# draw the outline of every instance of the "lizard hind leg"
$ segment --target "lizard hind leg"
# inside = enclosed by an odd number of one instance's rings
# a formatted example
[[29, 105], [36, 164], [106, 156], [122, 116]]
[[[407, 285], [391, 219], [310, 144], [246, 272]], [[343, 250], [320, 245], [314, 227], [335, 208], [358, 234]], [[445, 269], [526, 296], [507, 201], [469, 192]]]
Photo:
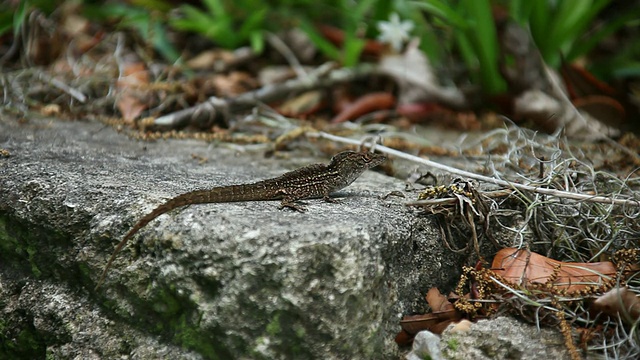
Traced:
[[294, 199], [291, 197], [286, 197], [284, 198], [283, 198], [280, 205], [280, 209], [287, 208], [301, 212], [301, 213], [306, 212], [306, 208], [303, 207], [296, 203]]

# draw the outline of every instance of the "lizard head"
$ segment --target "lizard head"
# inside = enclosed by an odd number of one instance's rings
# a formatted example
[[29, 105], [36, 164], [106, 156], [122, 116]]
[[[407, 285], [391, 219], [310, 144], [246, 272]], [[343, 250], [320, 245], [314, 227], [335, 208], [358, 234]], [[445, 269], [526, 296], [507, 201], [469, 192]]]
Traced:
[[336, 170], [342, 174], [349, 174], [355, 176], [352, 181], [365, 171], [381, 164], [387, 160], [386, 156], [369, 152], [343, 151], [333, 156], [328, 167], [332, 170]]

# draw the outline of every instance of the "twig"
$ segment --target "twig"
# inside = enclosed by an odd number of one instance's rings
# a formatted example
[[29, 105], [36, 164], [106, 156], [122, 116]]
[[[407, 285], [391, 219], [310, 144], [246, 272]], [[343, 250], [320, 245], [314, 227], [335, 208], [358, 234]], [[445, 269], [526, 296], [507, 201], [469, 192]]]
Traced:
[[363, 64], [356, 68], [351, 69], [343, 68], [332, 70], [333, 64], [329, 63], [310, 73], [308, 77], [293, 79], [280, 84], [268, 85], [254, 91], [245, 93], [233, 98], [223, 99], [216, 97], [210, 97], [207, 101], [192, 107], [157, 118], [153, 124], [163, 129], [171, 129], [184, 127], [190, 124], [202, 124], [222, 116], [226, 119], [229, 114], [250, 109], [260, 102], [267, 103], [283, 99], [293, 93], [297, 93], [319, 88], [323, 88], [365, 77], [370, 76], [376, 72], [376, 66], [369, 64]]
[[[629, 199], [618, 199], [602, 196], [596, 196], [542, 187], [516, 183], [500, 179], [490, 177], [455, 168], [415, 156], [381, 145], [376, 145], [376, 149], [381, 152], [421, 164], [442, 170], [450, 173], [480, 181], [491, 183], [499, 186], [538, 193], [580, 201], [585, 201], [623, 206], [640, 206], [640, 201]], [[322, 138], [338, 142], [356, 145], [361, 145], [360, 141], [353, 139], [346, 138], [322, 132], [306, 134], [308, 136]]]
[[66, 93], [80, 102], [84, 104], [87, 100], [86, 95], [81, 92], [81, 91], [71, 87], [63, 82], [55, 78], [51, 77], [44, 72], [40, 72], [39, 75], [42, 80], [48, 83]]
[[293, 52], [279, 37], [274, 34], [270, 32], [265, 33], [266, 38], [270, 45], [274, 48], [284, 57], [295, 72], [298, 78], [303, 78], [308, 76], [306, 71], [298, 60]]

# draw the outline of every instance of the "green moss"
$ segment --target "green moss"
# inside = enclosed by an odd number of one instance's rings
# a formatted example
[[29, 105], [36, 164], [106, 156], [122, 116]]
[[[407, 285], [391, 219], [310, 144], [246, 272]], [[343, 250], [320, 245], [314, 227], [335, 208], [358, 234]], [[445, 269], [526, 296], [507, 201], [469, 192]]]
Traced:
[[95, 270], [92, 270], [87, 264], [83, 262], [79, 262], [78, 265], [78, 269], [80, 270], [81, 276], [85, 279], [91, 279], [92, 275]]
[[17, 247], [17, 242], [14, 238], [9, 236], [6, 229], [6, 222], [4, 217], [0, 217], [0, 249], [3, 253], [7, 254], [7, 253], [15, 251], [16, 245]]
[[447, 347], [453, 351], [457, 351], [460, 345], [458, 340], [454, 338], [452, 338], [447, 341]]
[[37, 333], [35, 329], [31, 328], [29, 329], [22, 329], [16, 336], [12, 336], [8, 339], [3, 337], [5, 335], [0, 333], [0, 358], [6, 359], [15, 358], [41, 358], [44, 356], [45, 348], [44, 343]]
[[157, 301], [154, 302], [154, 311], [163, 315], [167, 317], [173, 317], [182, 312], [185, 300], [177, 298], [174, 294], [173, 289], [169, 288], [161, 288], [156, 294]]
[[[201, 323], [201, 317], [192, 300], [186, 295], [178, 294], [174, 287], [157, 287], [152, 290], [152, 299], [143, 299], [136, 305], [140, 307], [142, 314], [146, 311], [148, 315], [146, 324], [137, 324], [145, 329], [163, 337], [180, 347], [200, 353], [205, 359], [224, 359], [237, 357], [230, 354], [222, 342], [218, 339], [227, 335], [223, 333], [216, 333], [216, 329], [202, 328]], [[153, 304], [151, 309], [147, 308], [150, 303]]]
[[216, 360], [221, 358], [212, 343], [211, 339], [209, 339], [203, 334], [199, 328], [190, 323], [187, 319], [186, 315], [183, 315], [172, 324], [175, 335], [174, 340], [183, 347], [195, 350], [202, 354], [204, 358]]
[[306, 335], [306, 329], [302, 326], [298, 324], [297, 324], [293, 327], [296, 335], [296, 337], [300, 338], [301, 339], [305, 337]]
[[[39, 239], [34, 239], [33, 236], [37, 236], [20, 226], [17, 226], [16, 222], [8, 222], [5, 217], [0, 217], [0, 249], [5, 257], [0, 257], [9, 263], [20, 263], [20, 257], [27, 257], [29, 266], [33, 275], [39, 278], [42, 274], [42, 272], [37, 265], [39, 261], [37, 256], [38, 243]], [[15, 236], [10, 235], [7, 226], [8, 223], [13, 224], [11, 231]], [[17, 257], [12, 254], [17, 254]]]
[[281, 333], [280, 314], [278, 311], [273, 317], [270, 323], [266, 326], [266, 331], [269, 336], [276, 337]]
[[37, 277], [35, 278], [39, 278], [42, 274], [37, 265], [36, 257], [37, 253], [36, 247], [32, 245], [34, 244], [29, 244], [26, 248], [26, 252], [27, 252], [32, 273]]

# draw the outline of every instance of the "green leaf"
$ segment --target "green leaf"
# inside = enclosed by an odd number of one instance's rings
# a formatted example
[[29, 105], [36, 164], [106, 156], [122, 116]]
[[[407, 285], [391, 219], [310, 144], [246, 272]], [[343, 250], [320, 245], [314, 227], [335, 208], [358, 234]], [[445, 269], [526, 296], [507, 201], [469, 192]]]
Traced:
[[206, 32], [213, 20], [208, 16], [200, 10], [190, 5], [182, 5], [181, 8], [184, 14], [184, 18], [178, 18], [170, 20], [171, 25], [178, 30], [182, 30], [198, 32]]
[[405, 1], [396, 3], [396, 9], [402, 18], [410, 19], [414, 23], [415, 27], [413, 33], [420, 37], [420, 48], [427, 56], [429, 60], [433, 62], [434, 65], [438, 65], [442, 59], [447, 45], [443, 46], [444, 40], [440, 39], [437, 37], [432, 25], [425, 17], [420, 10], [415, 4], [415, 1], [403, 2]]
[[371, 7], [377, 0], [363, 0], [356, 2], [356, 6], [354, 12], [353, 12], [355, 16], [356, 20], [362, 20]]
[[469, 27], [465, 33], [473, 46], [477, 56], [480, 66], [479, 72], [481, 81], [485, 89], [490, 94], [494, 94], [499, 93], [505, 90], [506, 85], [498, 69], [498, 51], [499, 47], [498, 43], [497, 34], [489, 0], [461, 0], [460, 5], [468, 12], [468, 16], [475, 26]]
[[597, 14], [610, 0], [598, 0], [594, 1], [578, 0], [565, 0], [560, 2], [560, 6], [554, 19], [554, 23], [551, 29], [551, 37], [549, 41], [548, 49], [553, 51], [553, 54], [548, 54], [552, 66], [558, 66], [560, 53], [568, 50], [568, 48], [585, 29], [591, 22]]
[[204, 0], [205, 6], [206, 6], [208, 10], [210, 15], [214, 18], [228, 17], [228, 15], [223, 2], [220, 0]]
[[570, 62], [587, 53], [603, 39], [626, 25], [628, 22], [637, 20], [640, 16], [640, 8], [635, 8], [630, 11], [625, 13], [621, 16], [611, 21], [606, 22], [602, 27], [591, 33], [574, 43], [570, 51], [566, 56], [566, 60]]
[[27, 0], [22, 0], [13, 18], [13, 22], [14, 36], [19, 32], [26, 17], [27, 12], [28, 2]]
[[454, 9], [443, 2], [439, 0], [426, 0], [422, 2], [416, 1], [411, 2], [415, 7], [421, 8], [431, 14], [440, 18], [449, 24], [459, 29], [466, 29], [469, 25], [467, 21], [457, 13]]
[[332, 43], [327, 40], [320, 34], [319, 34], [314, 26], [306, 20], [303, 19], [300, 25], [302, 30], [306, 33], [309, 38], [318, 49], [326, 56], [330, 58], [335, 60], [339, 59], [340, 55], [339, 51]]
[[554, 9], [550, 6], [548, 1], [531, 1], [532, 5], [529, 22], [529, 26], [534, 40], [544, 59], [546, 59], [548, 51], [545, 45], [545, 38], [548, 37], [550, 19], [550, 12]]
[[525, 0], [512, 0], [509, 7], [509, 11], [514, 20], [519, 24], [523, 26], [527, 25], [529, 21], [534, 6], [537, 1]]
[[250, 37], [251, 47], [253, 51], [257, 54], [261, 54], [264, 50], [264, 36], [262, 31], [256, 31], [252, 32]]
[[165, 26], [159, 21], [153, 21], [154, 32], [154, 36], [152, 42], [155, 48], [164, 58], [173, 63], [178, 61], [180, 56], [178, 52], [173, 45], [169, 40], [167, 36], [167, 32]]
[[366, 41], [365, 39], [361, 39], [356, 36], [356, 32], [350, 32], [345, 34], [345, 40], [343, 48], [343, 56], [342, 61], [344, 66], [351, 67], [357, 64], [361, 53], [365, 45]]
[[244, 20], [242, 25], [239, 31], [239, 37], [244, 38], [249, 38], [251, 33], [258, 29], [263, 29], [263, 23], [265, 18], [267, 14], [267, 8], [263, 8], [254, 12], [245, 20]]

